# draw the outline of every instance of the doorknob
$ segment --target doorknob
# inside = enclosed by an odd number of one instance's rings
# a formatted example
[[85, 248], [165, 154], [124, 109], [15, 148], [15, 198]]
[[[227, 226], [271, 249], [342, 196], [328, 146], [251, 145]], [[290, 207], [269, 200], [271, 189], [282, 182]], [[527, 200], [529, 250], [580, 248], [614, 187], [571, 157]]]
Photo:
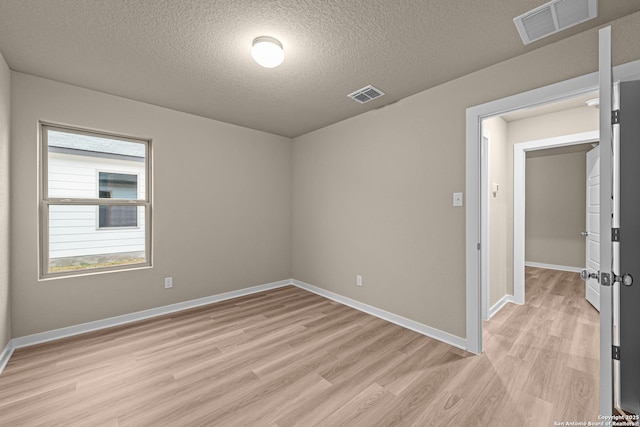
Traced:
[[595, 279], [599, 281], [599, 273], [591, 272], [590, 274], [587, 269], [582, 269], [580, 273], [581, 277], [582, 280], [586, 281], [590, 279]]
[[580, 236], [586, 237], [588, 236], [588, 232], [586, 231], [584, 231], [580, 233], [582, 235]]
[[605, 286], [609, 286], [613, 283], [620, 283], [628, 287], [633, 286], [633, 278], [631, 274], [625, 274], [621, 276], [618, 276], [613, 273], [600, 273], [600, 271], [597, 273], [589, 273], [587, 269], [582, 269], [580, 274], [582, 279], [586, 281], [592, 278], [596, 279], [601, 285]]
[[615, 281], [621, 283], [626, 286], [628, 287], [632, 286], [633, 282], [633, 277], [629, 274], [625, 274], [621, 276], [615, 276]]

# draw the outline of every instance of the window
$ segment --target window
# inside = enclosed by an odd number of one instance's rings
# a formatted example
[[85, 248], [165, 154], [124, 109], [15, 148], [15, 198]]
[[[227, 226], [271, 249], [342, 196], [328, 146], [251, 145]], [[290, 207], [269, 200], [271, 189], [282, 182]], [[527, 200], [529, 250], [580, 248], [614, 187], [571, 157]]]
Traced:
[[[99, 198], [138, 199], [138, 192], [137, 175], [119, 173], [99, 172]], [[99, 228], [124, 227], [137, 227], [138, 223], [137, 210], [136, 206], [99, 206]]]
[[150, 141], [46, 124], [42, 124], [40, 213], [41, 231], [41, 277], [52, 277], [144, 266], [149, 266], [151, 258]]

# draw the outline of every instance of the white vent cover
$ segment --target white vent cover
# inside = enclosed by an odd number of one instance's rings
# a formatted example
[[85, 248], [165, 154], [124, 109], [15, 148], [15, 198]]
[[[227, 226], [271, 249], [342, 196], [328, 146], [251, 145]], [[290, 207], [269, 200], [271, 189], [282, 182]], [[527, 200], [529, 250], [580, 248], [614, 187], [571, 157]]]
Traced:
[[568, 28], [597, 17], [597, 0], [553, 0], [545, 4], [524, 14], [514, 18], [514, 22], [525, 45]]
[[385, 95], [385, 93], [371, 85], [369, 85], [356, 91], [347, 96], [351, 98], [357, 102], [363, 104], [379, 97]]

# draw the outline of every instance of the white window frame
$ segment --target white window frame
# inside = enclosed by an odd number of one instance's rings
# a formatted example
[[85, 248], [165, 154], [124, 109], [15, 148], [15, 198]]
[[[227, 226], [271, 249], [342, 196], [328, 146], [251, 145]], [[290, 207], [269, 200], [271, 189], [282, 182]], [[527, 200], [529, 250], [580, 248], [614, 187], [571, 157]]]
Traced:
[[[39, 252], [40, 280], [48, 279], [145, 268], [152, 267], [152, 174], [151, 170], [152, 160], [151, 139], [134, 137], [46, 122], [40, 121], [39, 126], [40, 145], [39, 214]], [[96, 206], [97, 210], [100, 205], [119, 206], [143, 206], [145, 210], [145, 261], [141, 263], [129, 264], [109, 267], [89, 268], [81, 270], [49, 273], [49, 209], [51, 205], [86, 206]], [[99, 199], [99, 192], [96, 198], [67, 198], [49, 197], [48, 180], [48, 140], [47, 136], [49, 130], [99, 137], [144, 144], [145, 150], [145, 180], [144, 198], [132, 200], [120, 199]]]

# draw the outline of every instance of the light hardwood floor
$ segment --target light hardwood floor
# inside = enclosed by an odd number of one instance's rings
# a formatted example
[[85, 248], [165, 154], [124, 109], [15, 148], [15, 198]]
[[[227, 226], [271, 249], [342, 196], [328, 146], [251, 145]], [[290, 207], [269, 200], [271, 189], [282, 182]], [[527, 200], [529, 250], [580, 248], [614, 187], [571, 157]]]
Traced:
[[478, 357], [292, 286], [228, 301], [165, 317], [16, 351], [0, 378], [0, 426], [205, 426], [394, 426], [552, 426], [554, 421], [595, 421], [598, 410], [598, 345], [597, 312], [584, 301], [584, 286], [576, 274], [529, 268], [527, 272], [527, 305], [508, 305], [485, 325], [485, 353]]

